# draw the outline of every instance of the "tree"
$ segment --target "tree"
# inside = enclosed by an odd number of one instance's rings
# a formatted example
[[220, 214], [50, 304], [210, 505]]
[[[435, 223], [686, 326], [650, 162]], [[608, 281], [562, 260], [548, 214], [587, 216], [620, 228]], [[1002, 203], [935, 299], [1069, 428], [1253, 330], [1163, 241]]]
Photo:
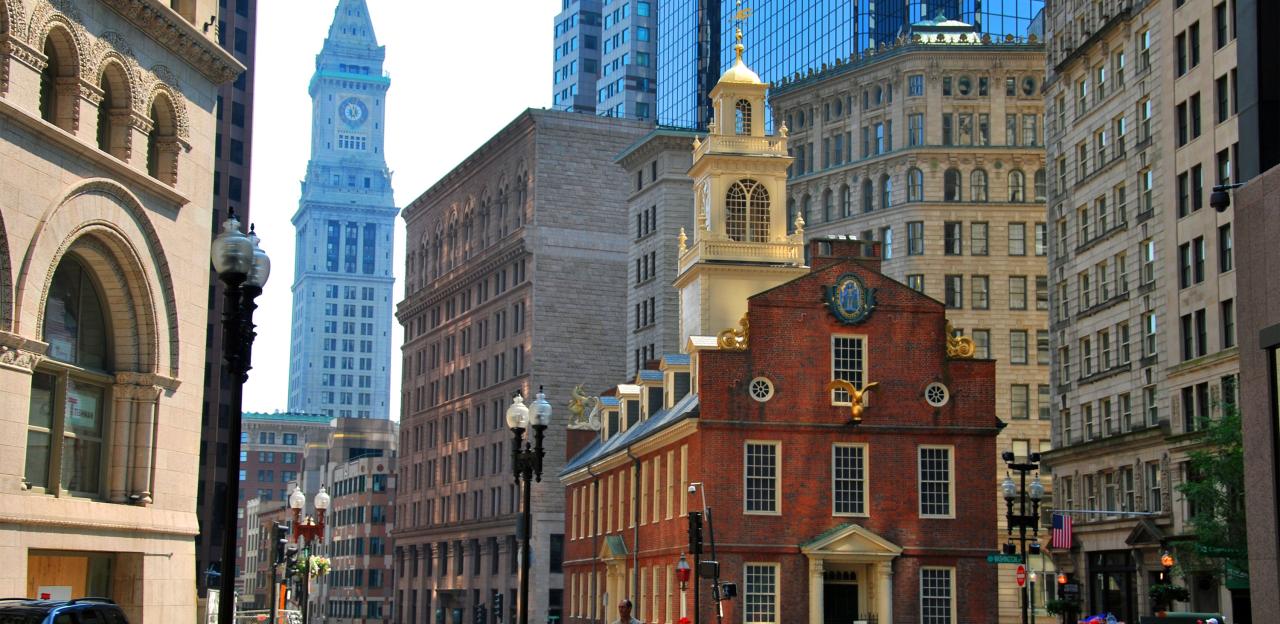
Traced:
[[1183, 568], [1210, 570], [1221, 576], [1229, 566], [1243, 572], [1247, 569], [1246, 527], [1243, 448], [1240, 412], [1235, 404], [1222, 404], [1223, 416], [1217, 420], [1202, 420], [1201, 447], [1189, 453], [1189, 478], [1176, 489], [1183, 494], [1191, 509], [1190, 520], [1194, 541], [1178, 547], [1180, 562]]

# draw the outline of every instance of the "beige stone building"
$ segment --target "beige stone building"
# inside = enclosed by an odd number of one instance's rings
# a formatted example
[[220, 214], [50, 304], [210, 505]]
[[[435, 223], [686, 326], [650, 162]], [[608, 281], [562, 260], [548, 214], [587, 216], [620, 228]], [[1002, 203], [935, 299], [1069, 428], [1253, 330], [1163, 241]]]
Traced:
[[565, 405], [577, 384], [593, 393], [625, 374], [624, 361], [629, 236], [624, 198], [625, 173], [611, 159], [653, 127], [643, 122], [530, 108], [524, 112], [408, 206], [403, 213], [407, 229], [406, 294], [396, 313], [404, 329], [400, 457], [394, 542], [396, 618], [400, 623], [413, 624], [472, 617], [477, 605], [492, 611], [496, 595], [503, 601], [503, 622], [514, 618], [517, 595], [519, 492], [511, 470], [512, 435], [504, 416], [516, 391], [531, 399], [541, 386], [556, 410], [546, 434], [544, 478], [533, 486], [530, 622], [563, 616], [562, 552], [564, 532], [564, 489], [554, 478], [565, 460]]
[[[1151, 611], [1146, 589], [1159, 578], [1161, 553], [1189, 535], [1191, 510], [1175, 488], [1188, 479], [1187, 453], [1199, 444], [1195, 431], [1235, 400], [1237, 369], [1233, 211], [1216, 212], [1207, 205], [1213, 185], [1234, 180], [1233, 162], [1237, 159], [1235, 3], [1211, 0], [1056, 2], [1046, 7], [1047, 79], [1045, 87], [1048, 151], [1052, 312], [1054, 450], [1050, 455], [1060, 508], [1076, 510], [1074, 549], [1055, 553], [1055, 560], [1078, 582], [1087, 612], [1110, 610], [1129, 622]], [[1174, 581], [1191, 589], [1191, 603], [1179, 607], [1233, 616], [1232, 596], [1209, 571], [1183, 565]]]
[[194, 536], [197, 532], [196, 493], [208, 294], [211, 213], [216, 89], [244, 69], [215, 42], [215, 0], [123, 0], [81, 1], [7, 0], [0, 4], [0, 337], [0, 561], [0, 595], [107, 596], [121, 604], [132, 623], [192, 622], [196, 616]]
[[[884, 243], [884, 273], [945, 303], [955, 330], [975, 339], [979, 358], [996, 359], [996, 415], [1007, 424], [997, 446], [1022, 457], [1048, 448], [1050, 423], [1049, 352], [1042, 97], [1044, 46], [1036, 42], [990, 41], [960, 22], [927, 21], [913, 25], [913, 33], [897, 45], [775, 86], [771, 94], [775, 125], [788, 127], [793, 164], [787, 190], [791, 222], [799, 212], [808, 236], [844, 235]], [[1000, 622], [1020, 621], [1019, 596], [1011, 566], [1000, 566]], [[1001, 531], [991, 541], [992, 553], [1006, 540], [1004, 524], [1005, 503], [992, 483], [993, 506], [981, 512], [999, 514]], [[1053, 577], [1052, 562], [1033, 555], [1028, 568]], [[998, 456], [991, 458], [1003, 480], [1006, 468]]]

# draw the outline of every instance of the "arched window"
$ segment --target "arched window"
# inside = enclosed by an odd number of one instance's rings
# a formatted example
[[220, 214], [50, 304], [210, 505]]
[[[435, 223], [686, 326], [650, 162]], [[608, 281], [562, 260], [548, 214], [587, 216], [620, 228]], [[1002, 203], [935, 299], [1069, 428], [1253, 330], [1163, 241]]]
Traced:
[[98, 86], [104, 93], [98, 109], [97, 142], [99, 149], [122, 160], [126, 160], [125, 138], [130, 130], [128, 122], [119, 118], [129, 114], [130, 108], [129, 83], [124, 69], [116, 62], [108, 62], [100, 77]]
[[1025, 201], [1025, 174], [1020, 170], [1011, 170], [1008, 176], [1009, 198], [1009, 202], [1019, 203]]
[[881, 194], [880, 204], [882, 209], [892, 208], [892, 180], [890, 176], [886, 174], [881, 176], [880, 181], [880, 196]]
[[751, 133], [752, 114], [750, 102], [744, 99], [739, 99], [735, 105], [735, 131], [737, 134], [744, 135]]
[[841, 201], [841, 217], [846, 218], [852, 216], [852, 207], [851, 190], [848, 185], [842, 185], [840, 193]]
[[924, 194], [923, 190], [924, 180], [923, 173], [920, 169], [912, 167], [907, 173], [908, 197], [908, 202], [920, 202], [924, 200]]
[[105, 460], [103, 445], [110, 419], [108, 389], [112, 383], [109, 332], [105, 307], [97, 285], [84, 266], [73, 254], [67, 254], [55, 270], [44, 311], [43, 340], [49, 344], [46, 361], [33, 372], [26, 446], [25, 479], [32, 487], [53, 489], [59, 487], [74, 493], [96, 496], [101, 494]]
[[744, 179], [732, 184], [726, 195], [725, 212], [726, 235], [733, 241], [760, 242], [767, 242], [769, 225], [769, 200], [767, 190], [755, 180]]
[[833, 221], [833, 195], [832, 190], [828, 189], [824, 191], [823, 198], [823, 223]]
[[812, 216], [811, 205], [812, 203], [810, 195], [806, 194], [802, 199], [801, 210], [801, 216], [806, 223], [812, 223]]
[[150, 110], [150, 116], [154, 124], [147, 138], [147, 170], [149, 175], [170, 185], [176, 184], [178, 151], [176, 132], [176, 114], [173, 103], [165, 93], [161, 92], [154, 97]]
[[952, 168], [947, 170], [944, 174], [944, 201], [953, 202], [962, 201], [961, 176], [960, 170]]
[[768, 242], [770, 235], [770, 210], [769, 195], [766, 188], [760, 184], [756, 184], [750, 189], [749, 212], [749, 220], [748, 225], [750, 241], [760, 243]]
[[1044, 169], [1040, 168], [1034, 173], [1035, 195], [1035, 201], [1045, 201], [1047, 197], [1046, 188], [1046, 173]]
[[73, 131], [78, 103], [76, 94], [61, 94], [59, 89], [73, 86], [78, 83], [78, 51], [70, 34], [62, 26], [55, 26], [49, 33], [44, 42], [43, 52], [47, 58], [47, 63], [41, 74], [40, 89], [40, 112], [43, 119], [67, 131]]
[[735, 182], [729, 189], [726, 196], [725, 211], [725, 220], [726, 234], [732, 241], [746, 241], [748, 190], [739, 182]]
[[873, 184], [870, 178], [868, 178], [863, 180], [862, 191], [862, 211], [867, 214], [873, 210], [874, 191]]
[[970, 193], [971, 201], [978, 202], [988, 202], [988, 177], [985, 169], [977, 168], [971, 172]]

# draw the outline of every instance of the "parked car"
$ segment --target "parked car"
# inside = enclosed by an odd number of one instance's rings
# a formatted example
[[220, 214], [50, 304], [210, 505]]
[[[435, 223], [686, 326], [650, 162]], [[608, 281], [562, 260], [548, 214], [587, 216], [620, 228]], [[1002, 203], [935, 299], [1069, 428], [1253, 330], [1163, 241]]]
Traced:
[[1177, 612], [1169, 611], [1161, 615], [1142, 616], [1140, 619], [1140, 624], [1208, 624], [1211, 620], [1215, 620], [1219, 624], [1226, 624], [1225, 617], [1217, 613], [1183, 612]]
[[111, 599], [90, 597], [70, 600], [40, 600], [28, 598], [8, 598], [0, 599], [0, 624], [130, 624], [120, 607]]

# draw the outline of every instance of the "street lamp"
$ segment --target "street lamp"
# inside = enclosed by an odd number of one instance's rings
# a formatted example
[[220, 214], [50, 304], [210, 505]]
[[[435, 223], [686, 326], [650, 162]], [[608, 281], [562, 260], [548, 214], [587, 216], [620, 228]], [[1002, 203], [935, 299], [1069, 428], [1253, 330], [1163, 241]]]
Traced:
[[681, 593], [680, 606], [680, 622], [683, 624], [688, 624], [686, 594], [688, 583], [691, 577], [691, 569], [684, 554], [681, 554], [675, 570], [676, 579], [679, 583]]
[[[1025, 570], [1028, 552], [1027, 535], [1029, 529], [1032, 534], [1032, 542], [1030, 546], [1030, 554], [1039, 554], [1041, 549], [1038, 539], [1039, 505], [1044, 493], [1044, 487], [1037, 472], [1035, 479], [1028, 488], [1027, 481], [1027, 474], [1038, 470], [1041, 457], [1039, 453], [1031, 453], [1027, 461], [1022, 463], [1017, 462], [1014, 453], [1006, 451], [1001, 455], [1009, 469], [1019, 473], [1021, 484], [1020, 489], [1008, 473], [1001, 486], [1002, 493], [1007, 505], [1006, 517], [1009, 540], [1004, 547], [1005, 554], [1017, 554], [1019, 549], [1012, 541], [1013, 531], [1016, 526], [1019, 530], [1018, 542], [1020, 547], [1022, 564]], [[1021, 589], [1022, 605], [1021, 603], [1022, 623], [1029, 624], [1029, 589], [1024, 585]], [[1029, 497], [1031, 501], [1031, 514], [1027, 513], [1027, 503]], [[1014, 500], [1018, 499], [1018, 513], [1014, 513]]]
[[325, 487], [321, 485], [314, 499], [316, 514], [314, 518], [309, 517], [303, 520], [302, 513], [306, 504], [306, 496], [300, 487], [295, 488], [288, 498], [289, 505], [293, 513], [293, 531], [295, 540], [300, 542], [299, 558], [302, 563], [301, 595], [302, 619], [303, 624], [307, 624], [309, 612], [309, 593], [312, 547], [324, 537], [326, 512], [332, 500]]
[[[525, 405], [522, 394], [517, 392], [506, 412], [507, 423], [514, 436], [512, 451], [513, 475], [522, 488], [522, 508], [520, 530], [522, 535], [519, 585], [518, 624], [528, 624], [528, 602], [530, 569], [531, 514], [531, 482], [541, 480], [545, 452], [543, 444], [544, 434], [552, 415], [551, 405], [546, 401], [543, 390], [540, 386], [531, 410]], [[524, 434], [531, 425], [533, 432], [533, 444], [529, 443]]]
[[1175, 560], [1171, 552], [1165, 551], [1160, 558], [1160, 562], [1162, 566], [1161, 581], [1165, 583], [1169, 583], [1171, 578], [1171, 570], [1175, 564]]
[[[228, 436], [229, 457], [239, 457], [242, 431], [242, 390], [251, 366], [251, 346], [256, 336], [252, 319], [256, 305], [254, 301], [261, 294], [270, 273], [270, 259], [258, 245], [259, 239], [251, 227], [248, 237], [240, 231], [241, 224], [232, 208], [223, 224], [223, 229], [212, 242], [210, 255], [214, 269], [224, 284], [223, 337], [223, 357], [231, 380], [230, 395], [231, 415]], [[235, 603], [236, 553], [239, 495], [239, 462], [227, 461], [223, 502], [223, 539], [218, 617], [218, 624], [232, 624], [234, 617]]]

